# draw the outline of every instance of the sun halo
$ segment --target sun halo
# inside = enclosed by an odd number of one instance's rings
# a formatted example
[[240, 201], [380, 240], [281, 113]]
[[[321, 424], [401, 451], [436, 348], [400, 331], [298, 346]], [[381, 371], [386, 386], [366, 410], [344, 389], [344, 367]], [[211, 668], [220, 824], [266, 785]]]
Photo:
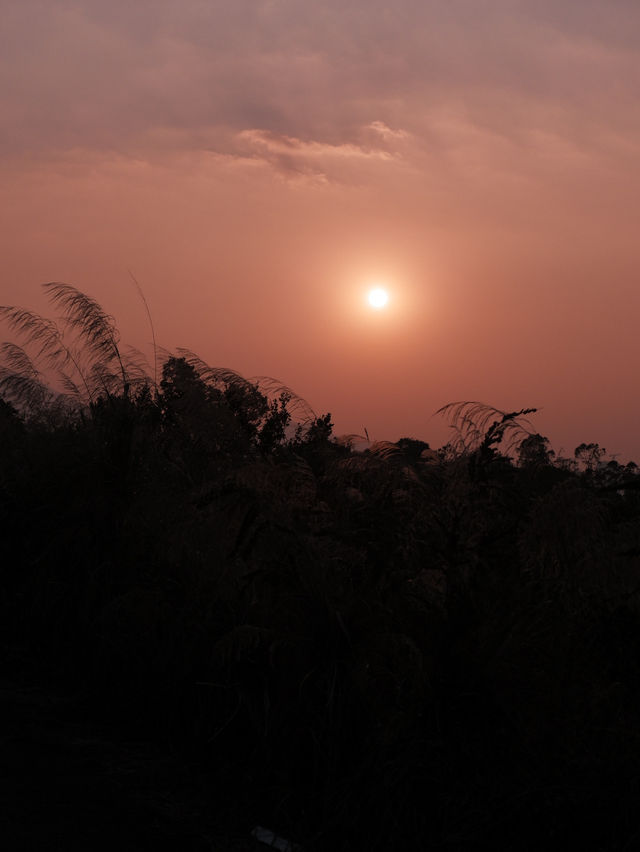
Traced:
[[376, 310], [380, 310], [388, 305], [389, 297], [388, 293], [383, 287], [375, 287], [368, 292], [367, 299], [370, 307]]

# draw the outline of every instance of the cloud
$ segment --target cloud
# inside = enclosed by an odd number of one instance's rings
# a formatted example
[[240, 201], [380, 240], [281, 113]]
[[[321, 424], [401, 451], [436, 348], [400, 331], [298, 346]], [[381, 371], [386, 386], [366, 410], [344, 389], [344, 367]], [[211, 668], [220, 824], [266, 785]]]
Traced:
[[[369, 146], [352, 142], [339, 144], [332, 144], [315, 140], [305, 140], [260, 129], [248, 129], [240, 132], [237, 136], [240, 151], [245, 150], [249, 157], [261, 160], [273, 167], [277, 172], [287, 177], [309, 176], [323, 180], [346, 180], [345, 169], [352, 179], [354, 170], [364, 165], [388, 164], [398, 156], [382, 146]], [[394, 131], [389, 131], [393, 138]]]
[[390, 128], [383, 121], [373, 121], [368, 125], [367, 129], [378, 135], [385, 141], [391, 140], [398, 141], [406, 139], [409, 135], [407, 132], [401, 129], [395, 130]]
[[[150, 155], [170, 139], [192, 149], [206, 147], [208, 136], [238, 141], [240, 157], [248, 139], [242, 133], [257, 128], [273, 138], [258, 144], [274, 159], [273, 139], [315, 140], [329, 157], [344, 156], [337, 150], [365, 144], [363, 127], [386, 151], [412, 134], [413, 146], [434, 144], [432, 115], [447, 109], [483, 130], [515, 139], [530, 132], [561, 135], [587, 148], [605, 127], [624, 138], [639, 132], [634, 107], [640, 69], [630, 32], [637, 31], [640, 13], [634, 4], [617, 0], [608, 4], [570, 0], [529, 4], [498, 0], [489, 6], [468, 0], [425, 3], [401, 0], [392, 9], [380, 0], [328, 0], [320, 5], [294, 0], [248, 0], [175, 3], [171, 0], [140, 0], [135, 4], [81, 0], [53, 4], [35, 0], [25, 0], [7, 10], [0, 62], [4, 107], [0, 122], [1, 153], [8, 158], [29, 151], [38, 156], [80, 147], [138, 155], [142, 149]], [[319, 150], [289, 151], [293, 170], [321, 159]], [[286, 151], [279, 152], [285, 170]]]

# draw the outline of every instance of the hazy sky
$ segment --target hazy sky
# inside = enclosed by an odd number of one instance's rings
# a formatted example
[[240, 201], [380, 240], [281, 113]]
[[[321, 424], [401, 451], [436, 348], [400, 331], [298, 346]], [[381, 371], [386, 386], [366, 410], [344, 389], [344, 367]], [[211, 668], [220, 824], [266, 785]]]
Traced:
[[[622, 459], [640, 459], [640, 280], [640, 108], [640, 4], [635, 0], [341, 0], [127, 0], [0, 0], [0, 245], [3, 261], [0, 302], [46, 309], [38, 284], [55, 279], [73, 284], [98, 299], [117, 319], [125, 340], [144, 346], [150, 338], [144, 311], [126, 270], [131, 268], [146, 294], [162, 344], [191, 348], [213, 365], [230, 367], [248, 376], [273, 374], [305, 397], [318, 413], [331, 411], [338, 432], [368, 432], [377, 439], [419, 436], [437, 447], [447, 439], [446, 425], [432, 413], [450, 400], [473, 399], [507, 409], [541, 406], [534, 425], [569, 456], [581, 441], [597, 441]], [[392, 296], [387, 311], [368, 310], [364, 295], [372, 283], [384, 283]]]

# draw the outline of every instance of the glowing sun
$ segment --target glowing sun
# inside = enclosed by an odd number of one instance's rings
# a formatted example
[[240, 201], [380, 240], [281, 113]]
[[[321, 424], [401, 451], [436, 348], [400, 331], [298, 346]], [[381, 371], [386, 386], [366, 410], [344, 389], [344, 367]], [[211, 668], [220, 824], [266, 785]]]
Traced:
[[381, 287], [377, 287], [370, 290], [367, 297], [369, 305], [373, 308], [377, 310], [384, 308], [387, 304], [389, 300], [389, 295], [387, 291]]

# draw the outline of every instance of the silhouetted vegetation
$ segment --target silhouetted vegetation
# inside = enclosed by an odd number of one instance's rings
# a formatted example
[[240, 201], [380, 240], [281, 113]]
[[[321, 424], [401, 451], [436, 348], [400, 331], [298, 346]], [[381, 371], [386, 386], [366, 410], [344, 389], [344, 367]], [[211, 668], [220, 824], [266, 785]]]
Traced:
[[437, 451], [411, 437], [358, 452], [333, 438], [330, 414], [317, 416], [292, 391], [271, 380], [248, 381], [231, 370], [212, 368], [187, 350], [164, 354], [156, 375], [139, 352], [121, 346], [115, 323], [96, 302], [68, 285], [46, 285], [61, 319], [57, 324], [23, 309], [3, 308], [2, 315], [21, 343], [4, 344], [0, 386], [0, 515], [4, 532], [0, 612], [7, 669], [33, 666], [40, 676], [90, 697], [95, 711], [136, 736], [171, 742], [197, 761], [220, 790], [220, 814], [232, 799], [236, 821], [271, 826], [311, 850], [471, 849], [632, 848], [640, 839], [640, 481], [635, 464], [620, 465], [595, 443], [581, 443], [572, 459], [559, 459], [527, 419], [534, 409], [508, 413], [474, 402], [455, 403], [442, 409], [454, 425], [452, 442]]

